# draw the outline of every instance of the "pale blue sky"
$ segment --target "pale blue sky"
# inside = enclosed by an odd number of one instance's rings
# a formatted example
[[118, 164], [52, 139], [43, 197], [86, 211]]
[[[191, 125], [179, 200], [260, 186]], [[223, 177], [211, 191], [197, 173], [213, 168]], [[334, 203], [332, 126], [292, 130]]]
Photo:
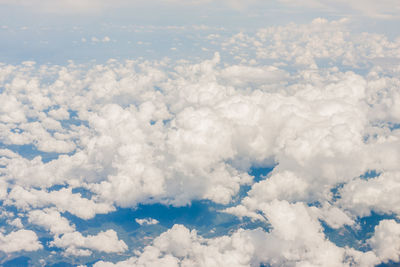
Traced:
[[[370, 8], [366, 10], [352, 7], [354, 0], [340, 6], [333, 1], [323, 1], [319, 3], [307, 0], [304, 5], [293, 4], [289, 1], [255, 1], [246, 4], [242, 1], [155, 1], [145, 4], [140, 4], [136, 1], [118, 1], [112, 4], [106, 1], [86, 1], [81, 4], [65, 1], [50, 2], [44, 1], [12, 1], [2, 0], [0, 4], [0, 26], [1, 50], [0, 61], [14, 63], [28, 60], [65, 64], [68, 59], [85, 62], [91, 60], [103, 61], [112, 58], [135, 58], [141, 56], [152, 58], [173, 57], [179, 55], [204, 57], [210, 54], [197, 51], [197, 46], [203, 46], [205, 37], [212, 33], [227, 35], [241, 31], [254, 31], [259, 28], [287, 24], [291, 22], [303, 24], [319, 17], [335, 20], [347, 17], [350, 21], [349, 26], [355, 33], [363, 31], [381, 33], [392, 39], [398, 36], [397, 24], [399, 16], [386, 17], [383, 15], [399, 7], [396, 1], [391, 1], [393, 9], [388, 9], [388, 1], [380, 2], [369, 1]], [[205, 30], [192, 30], [193, 25], [204, 25], [210, 28]], [[165, 29], [166, 25], [185, 28], [183, 29]], [[175, 46], [181, 46], [180, 50], [172, 51], [169, 49], [180, 48]]]

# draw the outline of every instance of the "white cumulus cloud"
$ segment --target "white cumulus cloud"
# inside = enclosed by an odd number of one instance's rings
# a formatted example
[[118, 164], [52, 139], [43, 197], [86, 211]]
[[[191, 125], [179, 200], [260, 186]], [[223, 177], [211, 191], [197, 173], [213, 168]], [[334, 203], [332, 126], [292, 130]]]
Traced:
[[36, 251], [43, 248], [38, 239], [36, 233], [30, 230], [21, 229], [17, 231], [10, 233], [6, 235], [0, 233], [0, 250], [6, 253], [18, 252], [19, 251]]

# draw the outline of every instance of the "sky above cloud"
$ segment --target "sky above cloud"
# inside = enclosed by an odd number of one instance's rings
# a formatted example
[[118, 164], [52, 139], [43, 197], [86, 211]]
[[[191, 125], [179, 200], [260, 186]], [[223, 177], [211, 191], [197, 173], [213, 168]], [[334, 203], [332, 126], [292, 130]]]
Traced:
[[397, 28], [400, 6], [397, 1], [293, 1], [201, 1], [158, 0], [152, 1], [23, 1], [0, 1], [0, 78], [0, 263], [10, 266], [52, 266], [59, 263], [94, 266], [387, 266], [400, 261], [400, 168], [400, 34]]
[[400, 14], [398, 1], [320, 1], [304, 1], [300, 4], [296, 1], [171, 1], [164, 0], [144, 1], [108, 1], [98, 0], [76, 1], [12, 1], [2, 0], [0, 4], [0, 37], [3, 41], [0, 45], [0, 49], [8, 52], [0, 55], [0, 60], [4, 62], [16, 63], [27, 60], [31, 60], [42, 63], [65, 64], [69, 59], [83, 63], [93, 60], [104, 62], [112, 57], [121, 60], [144, 56], [149, 59], [158, 59], [165, 56], [177, 58], [201, 58], [212, 56], [204, 49], [215, 50], [215, 47], [204, 47], [207, 36], [214, 34], [226, 37], [238, 32], [247, 30], [252, 31], [269, 26], [286, 25], [291, 22], [299, 24], [305, 24], [320, 16], [330, 20], [348, 19], [351, 32], [371, 32], [384, 34], [391, 39], [397, 38], [397, 22]]
[[398, 18], [398, 12], [400, 7], [398, 2], [394, 0], [385, 0], [381, 1], [367, 0], [334, 1], [330, 0], [307, 0], [300, 3], [298, 1], [288, 0], [263, 1], [259, 0], [244, 1], [238, 0], [155, 0], [145, 4], [141, 1], [116, 0], [111, 2], [106, 0], [84, 0], [80, 1], [62, 0], [57, 1], [45, 0], [41, 1], [37, 0], [19, 0], [15, 1], [5, 0], [1, 0], [0, 4], [6, 6], [12, 6], [29, 9], [35, 12], [65, 14], [91, 14], [98, 15], [106, 12], [111, 9], [130, 8], [139, 8], [147, 5], [152, 6], [166, 6], [173, 8], [185, 6], [206, 6], [210, 7], [215, 6], [225, 6], [232, 9], [248, 9], [255, 6], [267, 6], [274, 4], [283, 7], [311, 8], [316, 10], [328, 12], [339, 12], [346, 15], [343, 11], [347, 9], [347, 12], [356, 12], [361, 15], [386, 19]]

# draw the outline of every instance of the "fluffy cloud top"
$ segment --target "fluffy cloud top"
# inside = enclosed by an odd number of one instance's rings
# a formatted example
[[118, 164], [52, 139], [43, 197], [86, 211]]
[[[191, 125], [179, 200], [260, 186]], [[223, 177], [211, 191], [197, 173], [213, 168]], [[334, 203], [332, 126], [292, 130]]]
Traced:
[[[291, 266], [296, 264], [302, 266], [374, 266], [379, 261], [372, 252], [362, 253], [350, 249], [338, 248], [324, 238], [319, 224], [301, 211], [305, 207], [300, 205], [291, 205], [286, 202], [276, 202], [270, 207], [275, 213], [270, 217], [276, 227], [270, 234], [259, 229], [255, 230], [240, 230], [229, 236], [225, 236], [212, 239], [206, 239], [197, 235], [196, 231], [192, 231], [181, 225], [175, 225], [169, 230], [158, 237], [138, 255], [127, 260], [115, 263], [100, 261], [93, 265], [97, 267], [114, 266], [148, 266], [161, 265], [170, 267], [179, 266], [219, 266], [228, 264], [235, 267], [258, 266], [262, 263], [268, 263], [272, 266]], [[274, 219], [283, 220], [287, 223], [283, 225]]]
[[113, 230], [106, 230], [108, 231], [101, 232], [96, 235], [92, 235], [84, 236], [81, 233], [77, 232], [66, 233], [60, 237], [56, 236], [50, 245], [62, 248], [66, 249], [65, 250], [64, 255], [87, 256], [91, 254], [91, 250], [108, 253], [120, 253], [126, 251], [128, 248], [124, 241], [118, 239], [117, 233]]
[[0, 233], [0, 250], [6, 253], [9, 253], [23, 251], [35, 251], [41, 249], [42, 247], [35, 232], [28, 230], [22, 229], [17, 231], [9, 233], [10, 234], [5, 235], [2, 233]]
[[[95, 251], [101, 253], [122, 253], [129, 249], [113, 229], [93, 235], [82, 235], [62, 214], [66, 212], [85, 220], [114, 211], [118, 207], [134, 208], [141, 204], [159, 203], [176, 206], [188, 205], [195, 200], [205, 200], [224, 205], [224, 212], [261, 221], [270, 231], [241, 229], [223, 236], [206, 239], [182, 225], [176, 225], [158, 237], [142, 251], [117, 265], [148, 266], [160, 265], [167, 266], [255, 266], [263, 262], [275, 266], [289, 265], [310, 266], [372, 266], [383, 261], [398, 260], [399, 249], [396, 245], [398, 233], [398, 221], [383, 221], [376, 227], [374, 236], [365, 243], [372, 248], [366, 252], [336, 245], [325, 237], [322, 221], [332, 228], [356, 227], [356, 221], [374, 211], [380, 214], [399, 216], [399, 161], [400, 157], [399, 68], [396, 64], [375, 64], [377, 58], [392, 58], [398, 55], [400, 43], [375, 34], [352, 35], [346, 28], [346, 20], [332, 21], [317, 19], [307, 25], [291, 25], [261, 29], [253, 33], [240, 33], [223, 40], [220, 49], [235, 56], [236, 63], [226, 62], [218, 52], [212, 58], [195, 62], [163, 60], [155, 61], [137, 60], [120, 62], [113, 60], [99, 65], [37, 66], [28, 62], [18, 65], [0, 65], [0, 98], [5, 104], [0, 107], [0, 139], [3, 147], [0, 151], [0, 198], [5, 206], [17, 208], [20, 217], [50, 232], [54, 237], [52, 245], [63, 249], [64, 256], [89, 256]], [[20, 230], [2, 236], [1, 249], [6, 252], [40, 249], [35, 232]], [[273, 167], [273, 171], [255, 182], [248, 171], [254, 166]], [[241, 188], [250, 188], [244, 199], [238, 199]], [[137, 219], [138, 224], [154, 224], [155, 220]], [[394, 238], [388, 246], [382, 241], [392, 234]], [[371, 169], [378, 173], [377, 177], [365, 177]], [[256, 54], [258, 62], [243, 50]], [[354, 69], [342, 71], [334, 65]], [[18, 241], [22, 235], [29, 236], [22, 242]], [[43, 157], [56, 154], [50, 161]], [[22, 149], [28, 147], [34, 157]], [[98, 265], [113, 264], [99, 261]]]
[[379, 223], [379, 225], [375, 227], [375, 232], [373, 237], [368, 240], [369, 243], [376, 252], [380, 259], [384, 262], [392, 261], [397, 263], [400, 259], [400, 224], [393, 220], [384, 220]]
[[33, 224], [41, 226], [48, 230], [54, 234], [62, 234], [71, 232], [75, 231], [74, 226], [71, 226], [67, 219], [61, 216], [59, 212], [53, 209], [48, 209], [46, 210], [33, 210], [28, 213], [28, 221]]

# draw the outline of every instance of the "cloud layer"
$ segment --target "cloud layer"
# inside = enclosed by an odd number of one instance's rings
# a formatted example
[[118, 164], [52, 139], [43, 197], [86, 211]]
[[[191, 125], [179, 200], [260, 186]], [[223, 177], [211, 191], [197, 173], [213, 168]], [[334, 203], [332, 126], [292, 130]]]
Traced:
[[[0, 198], [6, 208], [17, 209], [17, 213], [2, 211], [10, 226], [0, 235], [0, 250], [6, 253], [38, 250], [43, 248], [33, 230], [23, 229], [33, 224], [53, 236], [49, 246], [60, 248], [65, 256], [89, 256], [95, 253], [113, 254], [130, 253], [119, 266], [222, 266], [256, 266], [264, 262], [274, 266], [373, 266], [378, 263], [399, 260], [400, 248], [396, 245], [399, 238], [400, 170], [398, 164], [400, 158], [399, 61], [400, 42], [375, 34], [350, 34], [345, 20], [330, 22], [324, 19], [317, 19], [309, 24], [265, 28], [252, 33], [239, 33], [221, 41], [222, 53], [235, 55], [235, 61], [224, 61], [219, 52], [207, 60], [190, 61], [154, 60], [111, 61], [97, 65], [36, 65], [33, 61], [16, 65], [0, 64], [1, 105], [0, 112], [1, 169]], [[270, 231], [240, 229], [223, 236], [206, 238], [182, 225], [175, 225], [134, 255], [114, 229], [103, 229], [94, 233], [81, 233], [66, 217], [71, 216], [85, 220], [126, 207], [135, 208], [140, 204], [160, 203], [177, 207], [187, 205], [196, 200], [207, 201], [220, 205], [222, 212], [261, 222]], [[368, 249], [337, 245], [324, 234], [326, 225], [338, 231], [360, 227], [356, 222], [372, 213], [383, 214], [394, 218], [380, 221], [371, 238], [359, 241]], [[273, 171], [256, 182], [249, 172], [252, 167], [272, 167]], [[141, 225], [156, 225], [158, 220], [137, 218], [136, 222]], [[111, 262], [101, 261], [98, 266], [113, 266]], [[249, 191], [240, 199], [241, 189], [248, 187]], [[394, 237], [386, 243], [388, 235]]]

